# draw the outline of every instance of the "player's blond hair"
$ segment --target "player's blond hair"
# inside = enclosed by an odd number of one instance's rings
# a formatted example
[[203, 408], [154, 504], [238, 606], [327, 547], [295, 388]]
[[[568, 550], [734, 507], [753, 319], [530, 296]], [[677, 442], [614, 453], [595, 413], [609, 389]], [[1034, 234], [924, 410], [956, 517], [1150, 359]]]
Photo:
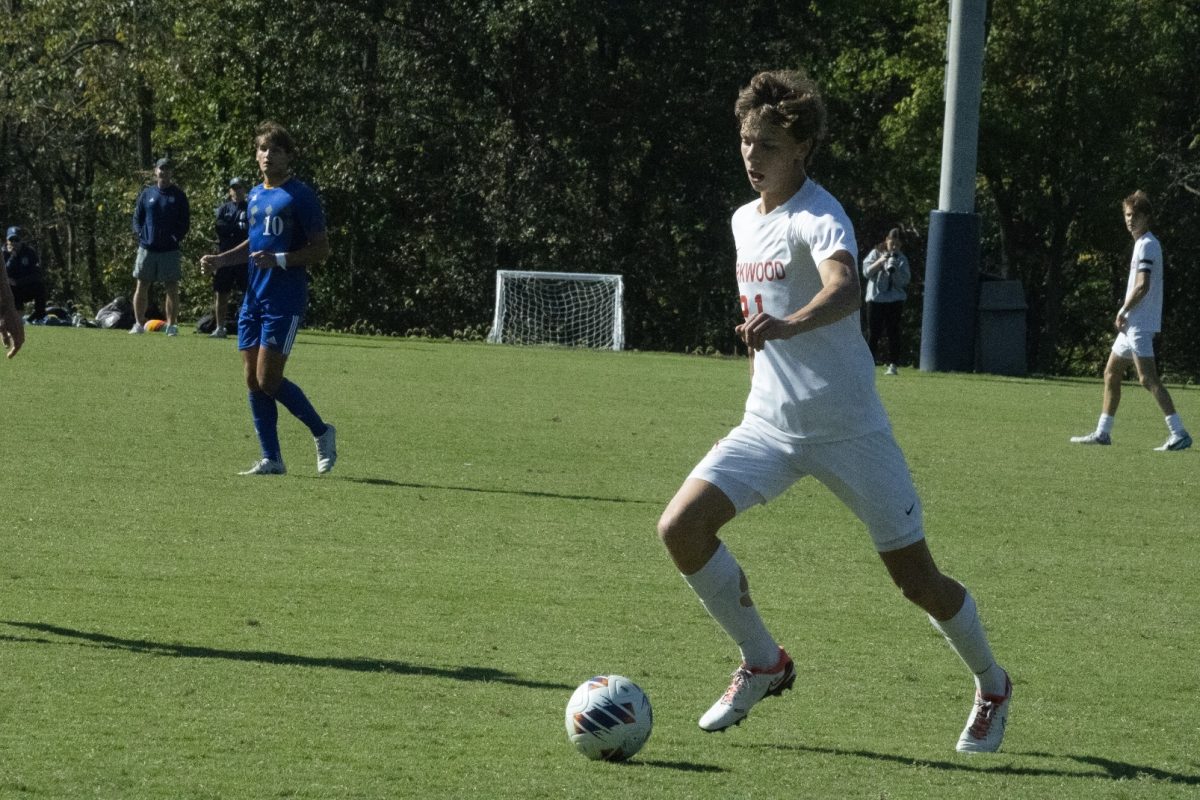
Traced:
[[799, 141], [812, 141], [806, 162], [810, 162], [826, 132], [826, 112], [824, 102], [816, 85], [803, 70], [759, 71], [739, 93], [734, 110], [743, 131], [749, 126], [765, 123], [786, 129]]

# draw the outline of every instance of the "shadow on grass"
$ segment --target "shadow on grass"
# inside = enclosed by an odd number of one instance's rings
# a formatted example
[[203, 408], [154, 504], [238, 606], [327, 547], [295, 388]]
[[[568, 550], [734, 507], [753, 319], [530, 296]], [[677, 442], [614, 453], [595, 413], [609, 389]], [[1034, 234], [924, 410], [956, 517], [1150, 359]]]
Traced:
[[1096, 770], [1078, 770], [1007, 764], [989, 764], [979, 761], [938, 761], [863, 750], [845, 750], [834, 748], [793, 745], [737, 745], [742, 746], [838, 756], [849, 756], [910, 766], [949, 771], [1029, 777], [1056, 777], [1121, 781], [1140, 779], [1151, 779], [1173, 784], [1192, 786], [1200, 785], [1200, 774], [1186, 774], [1092, 756], [1039, 752], [1003, 751], [997, 755], [968, 757], [991, 759], [1010, 757], [1064, 760], [1099, 768]]
[[710, 773], [717, 773], [726, 772], [726, 769], [718, 766], [701, 764], [690, 762], [668, 761], [653, 759], [644, 760], [635, 758], [634, 760], [619, 763], [628, 767], [648, 767], [664, 769], [670, 769], [683, 772]]
[[311, 338], [306, 338], [303, 343], [306, 346], [317, 346], [340, 347], [353, 348], [376, 349], [381, 349], [386, 346], [381, 343], [376, 343], [352, 341], [322, 341]]
[[[444, 668], [417, 665], [399, 661], [356, 658], [310, 657], [270, 651], [244, 651], [157, 642], [143, 639], [127, 639], [99, 633], [88, 632], [42, 623], [10, 621], [0, 621], [4, 625], [64, 638], [77, 646], [124, 650], [135, 653], [166, 657], [216, 659], [277, 665], [340, 669], [345, 671], [433, 677], [472, 682], [493, 682], [526, 688], [570, 691], [575, 687], [564, 684], [527, 680], [494, 668], [471, 666]], [[0, 634], [0, 640], [18, 643], [61, 645], [65, 642], [38, 637], [8, 636]]]
[[[304, 346], [318, 346], [372, 349], [382, 349], [398, 344], [402, 344], [406, 350], [414, 350], [431, 351], [435, 350], [434, 343], [427, 340], [415, 340], [399, 337], [381, 337], [387, 341], [380, 341], [340, 339], [336, 341], [322, 340], [322, 336], [331, 338], [344, 335], [342, 334], [306, 331], [307, 336], [303, 342]], [[360, 337], [367, 336], [363, 334], [352, 334]]]
[[381, 478], [358, 478], [348, 477], [341, 480], [370, 485], [415, 489], [438, 490], [495, 494], [505, 494], [529, 497], [615, 503], [658, 505], [661, 501], [568, 494], [518, 489], [492, 489], [475, 487], [402, 482]]

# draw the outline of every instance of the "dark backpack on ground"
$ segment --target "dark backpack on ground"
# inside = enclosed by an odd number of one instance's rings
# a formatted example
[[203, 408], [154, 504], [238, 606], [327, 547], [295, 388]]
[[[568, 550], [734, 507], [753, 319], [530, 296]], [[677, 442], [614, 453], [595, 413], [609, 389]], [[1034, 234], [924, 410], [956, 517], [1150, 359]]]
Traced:
[[[210, 312], [199, 318], [196, 325], [196, 332], [200, 334], [211, 334], [215, 329], [215, 318], [214, 314]], [[230, 335], [237, 335], [237, 322], [236, 318], [230, 319], [225, 322], [226, 333]]]
[[132, 305], [125, 297], [117, 297], [110, 303], [97, 311], [95, 319], [97, 326], [103, 328], [118, 329], [131, 328], [135, 321]]

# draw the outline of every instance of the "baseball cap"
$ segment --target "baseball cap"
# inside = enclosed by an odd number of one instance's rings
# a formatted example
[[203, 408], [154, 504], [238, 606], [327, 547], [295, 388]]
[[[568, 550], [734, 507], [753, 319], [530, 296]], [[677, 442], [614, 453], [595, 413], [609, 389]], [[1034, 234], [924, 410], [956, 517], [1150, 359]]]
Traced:
[[168, 157], [162, 157], [156, 161], [155, 166], [157, 168], [171, 168], [173, 165], [171, 159]]
[[244, 186], [242, 179], [238, 177], [234, 177], [229, 181], [228, 188], [236, 188]]
[[7, 229], [6, 236], [6, 240], [11, 239], [19, 239], [21, 235], [21, 228], [18, 226], [12, 226]]

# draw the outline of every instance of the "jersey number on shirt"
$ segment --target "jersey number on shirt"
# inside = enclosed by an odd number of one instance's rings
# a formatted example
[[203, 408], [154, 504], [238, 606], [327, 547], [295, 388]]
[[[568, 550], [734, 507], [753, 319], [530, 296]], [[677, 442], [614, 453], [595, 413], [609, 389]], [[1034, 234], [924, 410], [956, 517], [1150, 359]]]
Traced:
[[264, 217], [264, 234], [277, 237], [281, 235], [283, 231], [283, 221], [279, 216], [269, 214]]
[[[749, 299], [744, 294], [740, 298], [741, 310], [744, 318], [748, 318], [750, 315]], [[762, 295], [758, 294], [753, 298], [756, 306], [756, 313], [763, 313], [764, 309], [763, 308]]]

